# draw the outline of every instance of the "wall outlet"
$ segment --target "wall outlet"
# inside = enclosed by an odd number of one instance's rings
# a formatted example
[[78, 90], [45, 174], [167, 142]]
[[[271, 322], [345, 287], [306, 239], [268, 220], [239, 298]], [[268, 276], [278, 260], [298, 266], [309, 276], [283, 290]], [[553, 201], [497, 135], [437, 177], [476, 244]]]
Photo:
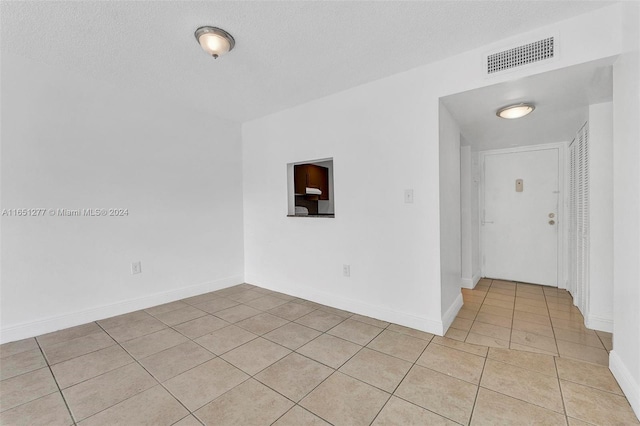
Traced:
[[407, 203], [412, 203], [414, 202], [414, 198], [413, 189], [406, 189], [404, 193], [404, 202]]
[[343, 264], [343, 276], [348, 277], [350, 277], [350, 265], [345, 264], [344, 266]]
[[133, 262], [131, 265], [131, 274], [139, 274], [142, 272], [141, 267], [141, 261], [136, 261], [138, 262]]

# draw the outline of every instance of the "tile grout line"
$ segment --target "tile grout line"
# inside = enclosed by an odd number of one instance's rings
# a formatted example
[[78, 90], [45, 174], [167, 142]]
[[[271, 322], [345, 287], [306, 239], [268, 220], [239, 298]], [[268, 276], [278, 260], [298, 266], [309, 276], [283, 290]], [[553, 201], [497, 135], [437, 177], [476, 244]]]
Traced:
[[387, 392], [388, 396], [386, 400], [382, 405], [378, 411], [377, 411], [372, 419], [369, 423], [369, 425], [372, 425], [375, 421], [382, 411], [387, 405], [393, 396], [394, 396], [393, 393], [388, 393]]
[[[392, 395], [388, 392], [345, 373], [338, 370], [345, 365], [359, 353], [370, 343], [387, 329], [392, 323], [388, 323], [384, 328], [382, 328], [378, 334], [372, 338], [363, 346], [345, 339], [326, 333], [329, 331], [343, 323], [348, 319], [352, 317], [347, 317], [341, 322], [330, 328], [318, 336], [307, 343], [317, 339], [324, 334], [361, 346], [359, 350], [336, 368], [327, 365], [317, 360], [311, 358], [295, 351], [294, 352], [311, 360], [326, 366], [334, 370], [332, 373], [320, 382], [312, 389], [303, 396], [296, 404], [305, 409], [303, 406], [299, 405], [299, 402], [303, 400], [336, 373], [340, 373], [360, 382], [389, 394], [389, 397], [382, 406], [382, 410]], [[308, 411], [325, 421], [331, 424], [333, 424], [317, 414], [307, 410]], [[372, 324], [364, 323], [370, 325]]]
[[479, 380], [478, 381], [478, 385], [476, 391], [476, 395], [472, 406], [471, 413], [469, 420], [467, 424], [470, 425], [473, 419], [473, 416], [477, 402], [478, 397], [481, 386], [482, 378], [484, 374], [484, 369], [485, 371], [487, 361], [489, 358], [489, 353], [490, 347], [489, 349], [488, 347], [486, 356], [484, 360], [482, 369]]
[[[418, 357], [409, 370], [409, 372], [416, 366], [422, 368], [435, 372], [435, 373], [445, 375], [472, 385], [479, 387], [479, 383], [477, 384], [452, 376], [447, 375], [447, 374], [429, 367], [418, 364], [416, 363], [430, 345], [433, 344], [444, 347], [450, 349], [462, 352], [469, 353], [456, 348], [440, 345], [436, 342], [433, 342], [433, 338], [432, 338], [419, 357]], [[444, 415], [428, 409], [417, 404], [404, 398], [395, 394], [395, 393], [402, 382], [406, 377], [407, 373], [403, 379], [399, 384], [394, 391], [392, 395], [400, 399], [413, 405], [447, 419], [455, 423], [459, 423], [457, 421], [450, 418]], [[487, 354], [483, 357], [485, 360], [485, 364], [488, 354], [488, 349]], [[463, 342], [460, 343], [465, 343], [470, 345], [474, 345], [474, 344]], [[474, 346], [480, 346], [479, 344]], [[483, 365], [483, 371], [484, 369], [484, 363]], [[475, 397], [474, 399], [474, 405], [475, 403]], [[477, 391], [476, 394], [477, 397]]]
[[71, 410], [69, 405], [64, 395], [56, 377], [52, 370], [51, 366], [48, 359], [46, 357], [38, 339], [34, 337], [34, 338], [43, 357], [56, 386], [60, 395], [71, 418], [73, 425], [76, 426], [77, 422], [73, 413]]
[[[490, 283], [488, 289], [487, 287], [487, 292], [485, 292], [485, 294], [482, 298], [482, 302], [480, 303], [480, 307], [476, 313], [475, 312], [474, 318], [472, 322], [471, 328], [472, 328], [476, 321], [482, 307], [488, 295], [488, 291], [491, 286], [491, 284]], [[463, 297], [463, 307], [464, 305], [464, 295]], [[465, 339], [466, 341], [466, 337], [468, 337], [469, 330]]]
[[297, 403], [293, 403], [295, 404], [289, 409], [280, 415], [277, 419], [270, 423], [271, 426], [272, 426], [285, 416], [296, 407], [298, 407], [305, 411], [309, 412], [309, 413], [327, 423], [332, 426], [334, 425], [334, 424], [305, 408]]
[[[254, 377], [238, 368], [238, 370], [249, 376], [244, 380], [212, 400], [207, 402], [196, 409], [192, 411], [175, 395], [164, 385], [164, 382], [160, 382], [145, 366], [140, 363], [138, 359], [124, 348], [120, 343], [116, 341], [117, 344], [131, 356], [138, 365], [142, 368], [164, 389], [181, 405], [186, 409], [189, 414], [185, 417], [193, 416], [200, 423], [205, 424], [196, 416], [195, 412], [203, 407], [244, 383]], [[192, 339], [176, 330], [175, 331], [186, 337], [190, 341], [206, 350], [208, 352], [214, 355], [214, 358], [203, 362], [184, 371], [177, 375], [165, 380], [165, 382], [173, 378], [192, 370], [213, 359], [219, 358], [224, 362], [236, 368], [234, 365], [225, 360], [220, 356], [200, 345]], [[100, 412], [104, 411], [150, 389], [150, 388], [142, 391], [128, 398], [102, 410]], [[243, 344], [231, 349], [225, 353], [232, 351], [238, 347], [257, 339], [262, 336], [256, 335], [256, 337], [247, 342], [243, 343]], [[167, 348], [154, 354], [148, 355], [151, 356], [165, 351], [180, 345], [179, 344], [168, 348]], [[236, 323], [231, 323], [228, 325], [233, 325]], [[99, 412], [92, 415], [91, 417], [99, 413]], [[236, 306], [242, 305], [240, 303]], [[146, 335], [153, 334], [154, 333], [150, 333]], [[104, 328], [103, 330], [108, 333]], [[169, 328], [173, 328], [170, 325]], [[138, 337], [144, 337], [145, 335]]]
[[610, 353], [610, 351], [607, 346], [607, 345], [604, 344], [604, 341], [600, 335], [600, 333], [599, 335], [596, 329], [596, 335], [600, 341], [600, 342], [608, 354]]
[[[464, 340], [462, 342], [467, 344], [467, 340], [472, 329], [477, 320], [477, 318], [487, 297], [493, 281], [492, 279], [483, 298], [479, 308], [475, 315], [471, 325], [466, 335]], [[463, 299], [464, 301], [464, 296]]]
[[[395, 397], [422, 409], [423, 409], [441, 417], [446, 418], [453, 421], [453, 420], [418, 405], [410, 401], [408, 401], [396, 395], [397, 390], [408, 375], [417, 364], [417, 361], [420, 359], [427, 349], [433, 342], [433, 335], [428, 341], [426, 346], [420, 353], [416, 359], [411, 366], [403, 376], [396, 386], [392, 392], [390, 392], [390, 396], [387, 400], [382, 406], [376, 415], [371, 422], [370, 425], [373, 424], [382, 411], [390, 401], [392, 397]], [[393, 355], [385, 354], [391, 356]]]
[[[556, 372], [555, 376], [549, 375], [536, 370], [531, 369], [514, 364], [505, 362], [500, 360], [491, 358], [493, 362], [499, 363], [511, 366], [526, 371], [535, 373], [540, 374], [546, 377], [553, 377], [560, 380], [558, 372], [556, 367], [555, 360], [559, 357], [545, 354], [541, 354], [539, 355], [549, 356], [554, 359], [554, 368]], [[498, 390], [485, 387], [480, 384], [479, 387], [522, 402], [541, 408], [554, 413], [561, 414], [560, 412], [554, 410], [542, 405], [521, 398], [513, 395], [508, 394]], [[489, 354], [491, 348], [490, 347], [486, 358], [487, 362], [490, 359]], [[564, 404], [563, 400], [563, 410], [566, 418], [566, 414]], [[484, 366], [482, 376], [484, 373], [484, 368], [486, 368], [486, 362]], [[528, 353], [536, 354], [532, 352], [525, 352]], [[510, 351], [518, 351], [514, 350], [508, 349]]]
[[[91, 354], [115, 345], [117, 343], [113, 337], [107, 333], [109, 337], [113, 342], [113, 344], [103, 347], [84, 353], [81, 355], [74, 356], [70, 358], [59, 361], [50, 365], [55, 365], [63, 363], [79, 357]], [[90, 336], [90, 335], [99, 334], [104, 331], [102, 328], [100, 332], [90, 333], [86, 335], [77, 337], [63, 341], [62, 341], [50, 346], [56, 346], [64, 343], [67, 344], [75, 340]], [[44, 357], [49, 365], [49, 360], [46, 354], [46, 350], [43, 349]], [[97, 321], [94, 321], [98, 327]], [[37, 336], [33, 338], [37, 340]]]
[[[110, 335], [104, 331], [112, 340], [114, 344], [101, 348], [61, 361], [54, 364], [49, 364], [48, 360], [45, 355], [45, 360], [51, 367], [71, 361], [81, 357], [97, 353], [97, 352], [114, 347], [115, 346], [120, 346], [116, 340]], [[104, 372], [96, 375], [87, 379], [82, 380], [72, 385], [68, 386], [65, 390], [79, 384], [84, 383], [93, 378], [101, 376], [117, 369], [133, 363], [132, 361], [124, 365]], [[71, 339], [67, 341], [60, 342], [58, 343], [63, 343], [68, 342], [76, 339]], [[81, 336], [77, 338], [85, 337], [86, 336]], [[97, 334], [96, 332], [91, 334]], [[98, 325], [96, 321], [96, 325]]]
[[[399, 387], [416, 364], [417, 360], [423, 355], [427, 348], [431, 343], [433, 336], [432, 336], [427, 343], [427, 344], [420, 353], [416, 359], [411, 365], [407, 371], [399, 381], [398, 383], [390, 393], [390, 395], [385, 402], [380, 408], [370, 423], [370, 425], [373, 423], [392, 398]], [[367, 345], [371, 343], [375, 339], [374, 337]], [[389, 327], [387, 326], [383, 331]], [[374, 349], [368, 348], [371, 350], [376, 350]], [[380, 333], [376, 338], [381, 334]]]
[[513, 310], [512, 314], [511, 323], [509, 335], [509, 349], [511, 349], [513, 330], [515, 318], [515, 305], [517, 300], [518, 294], [518, 284], [517, 282], [515, 283], [514, 300]]
[[[195, 415], [195, 411], [196, 411], [213, 401], [208, 401], [203, 405], [192, 411], [175, 395], [161, 382], [143, 365], [139, 362], [140, 361], [118, 342], [116, 342], [119, 346], [132, 357], [135, 363], [136, 363], [143, 369], [164, 389], [181, 405], [186, 409], [189, 414], [185, 417], [193, 416], [198, 422], [202, 423], [200, 419]], [[213, 353], [214, 358], [212, 358], [188, 369], [173, 377], [176, 377], [202, 365], [212, 359], [219, 358], [223, 361], [236, 368], [238, 368], [229, 363], [218, 355], [203, 347], [207, 352]], [[131, 396], [113, 405], [91, 415], [88, 418], [96, 415], [135, 396], [140, 394], [158, 385], [155, 385], [150, 388], [146, 389]], [[240, 383], [217, 397], [213, 399], [217, 399], [238, 386], [253, 377], [240, 369], [237, 369], [250, 376], [244, 380]], [[173, 348], [180, 345], [179, 344], [163, 350], [156, 353], [160, 353]], [[189, 337], [185, 336], [188, 340], [192, 342], [201, 347], [199, 344]], [[261, 336], [256, 336], [252, 341], [256, 339]], [[230, 352], [234, 348], [224, 353]], [[166, 379], [165, 382], [173, 378]], [[243, 344], [249, 343], [248, 341]], [[107, 331], [103, 329], [107, 334]], [[145, 335], [138, 337], [144, 337]], [[148, 356], [156, 355], [152, 354]], [[154, 333], [149, 333], [148, 335]], [[183, 419], [177, 420], [179, 421]]]
[[[573, 379], [565, 377], [560, 378], [558, 374], [559, 381], [560, 380], [584, 387], [604, 393], [609, 394], [613, 396], [624, 397], [626, 398], [626, 395], [601, 388], [597, 387], [593, 385], [582, 382], [577, 381]], [[595, 366], [606, 367], [591, 363], [587, 361], [580, 360], [575, 358], [564, 358], [569, 360], [587, 364], [591, 364]], [[559, 357], [554, 357], [557, 364], [557, 359], [562, 359]]]
[[[137, 357], [132, 354], [123, 346], [119, 342], [114, 340], [114, 344], [79, 356], [61, 362], [53, 365], [60, 364], [69, 361], [106, 349], [110, 348], [114, 346], [118, 346], [122, 349], [132, 358], [131, 362], [88, 378], [74, 384], [68, 387], [76, 386], [81, 383], [84, 383], [94, 378], [99, 377], [125, 366], [132, 364], [137, 361]], [[141, 358], [142, 359], [146, 358], [176, 347], [187, 342], [182, 342], [149, 355]], [[137, 337], [145, 337], [158, 332], [169, 329], [169, 328], [150, 333]], [[133, 340], [138, 339], [136, 338], [122, 342], [124, 343]], [[219, 355], [213, 354], [216, 358]], [[109, 337], [113, 339], [113, 337], [109, 335]], [[203, 348], [210, 352], [212, 352], [205, 348]], [[155, 379], [155, 376], [151, 375], [154, 379]], [[105, 329], [105, 333], [109, 334], [108, 333]]]
[[[278, 421], [282, 417], [287, 414], [290, 410], [297, 406], [311, 413], [315, 416], [332, 425], [334, 425], [326, 419], [322, 417], [318, 414], [311, 411], [307, 409], [299, 403], [326, 381], [336, 373], [338, 372], [338, 369], [348, 362], [352, 358], [364, 348], [363, 346], [347, 360], [337, 368], [334, 368], [323, 363], [317, 360], [311, 358], [301, 353], [298, 353], [297, 350], [298, 349], [326, 334], [333, 337], [355, 344], [355, 343], [339, 337], [328, 334], [327, 332], [343, 323], [353, 315], [345, 318], [340, 322], [331, 327], [314, 338], [301, 346], [287, 355], [288, 357], [291, 353], [295, 353], [317, 363], [333, 370], [332, 373], [322, 380], [308, 392], [303, 396], [297, 402], [282, 394], [278, 391], [272, 388], [258, 379], [253, 379], [294, 403], [294, 407], [292, 407], [276, 419], [272, 424]], [[256, 375], [269, 368], [276, 363], [273, 363], [262, 370], [256, 373]], [[388, 325], [377, 334], [376, 337], [389, 326]], [[286, 357], [284, 357], [275, 362], [277, 362]], [[346, 374], [341, 372], [340, 372], [342, 374]]]
[[556, 372], [558, 384], [558, 386], [560, 394], [560, 399], [562, 404], [563, 410], [563, 411], [568, 425], [568, 416], [567, 409], [566, 405], [564, 401], [564, 395], [562, 389], [562, 387], [560, 381], [560, 375], [557, 364], [557, 359], [554, 355], [553, 362], [554, 360], [554, 365]]
[[[150, 372], [140, 363], [138, 359], [134, 356], [124, 347], [117, 340], [116, 342], [134, 361], [136, 363], [159, 385], [163, 387], [171, 396], [191, 414], [191, 411], [174, 395]], [[87, 418], [92, 417], [117, 405], [129, 399], [149, 390], [156, 386], [156, 385], [148, 388], [134, 394], [129, 397], [93, 414]], [[108, 333], [99, 323], [98, 325], [108, 334]]]
[[[560, 356], [560, 353], [558, 345], [558, 340], [556, 336], [555, 329], [555, 328], [552, 321], [549, 307], [548, 303], [547, 296], [543, 288], [543, 292], [545, 300], [545, 305], [551, 326], [554, 342], [558, 356]], [[554, 359], [554, 363], [555, 365], [555, 361]]]
[[[515, 303], [513, 313], [511, 331], [510, 336], [509, 349], [511, 349], [512, 337], [514, 329], [513, 324], [515, 320], [515, 316], [516, 308], [515, 310]], [[546, 299], [546, 294], [543, 289], [542, 295], [545, 301], [545, 306], [543, 307], [547, 309], [547, 315], [545, 316], [549, 319], [549, 323], [551, 323], [551, 319], [550, 317]], [[522, 330], [523, 332], [533, 334], [537, 336], [544, 337], [549, 337], [542, 334], [539, 334], [535, 332]], [[537, 353], [541, 352], [536, 352], [541, 350], [543, 350], [533, 346], [530, 348], [538, 350], [536, 351], [530, 350], [527, 352]], [[514, 282], [516, 285], [516, 294], [514, 302], [517, 301], [518, 289], [518, 282]], [[557, 351], [557, 345], [555, 337], [555, 333], [553, 338], [556, 345], [556, 353]], [[518, 344], [524, 346], [528, 347], [530, 345]], [[526, 284], [525, 282], [520, 284]], [[535, 315], [537, 314], [531, 313], [529, 313]], [[551, 325], [552, 330], [553, 332], [553, 328]], [[534, 304], [530, 306], [535, 306]], [[526, 310], [522, 312], [527, 312]], [[548, 352], [547, 350], [543, 352]]]
[[203, 424], [193, 413], [189, 413], [184, 417], [171, 424], [171, 426], [173, 426], [190, 417], [193, 417], [196, 421], [198, 424], [203, 425]]
[[[220, 398], [220, 397], [244, 383], [248, 380], [253, 377], [251, 375], [235, 366], [227, 361], [221, 356], [243, 345], [255, 340], [261, 336], [256, 334], [256, 337], [238, 346], [227, 351], [220, 355], [217, 354], [204, 347], [197, 342], [193, 339], [185, 335], [179, 331], [174, 329], [172, 325], [167, 327], [170, 328], [187, 338], [189, 342], [192, 342], [205, 350], [215, 356], [209, 360], [205, 361], [190, 368], [184, 371], [173, 377], [169, 378], [163, 382], [161, 382], [149, 371], [148, 371], [146, 367], [140, 363], [138, 359], [124, 348], [120, 343], [116, 341], [122, 348], [124, 350], [133, 358], [135, 362], [139, 365], [162, 387], [187, 410], [187, 412], [195, 418], [201, 423], [200, 419], [196, 416], [195, 412], [216, 399]], [[165, 382], [194, 369], [215, 358], [220, 358], [224, 362], [232, 366], [245, 374], [250, 376], [244, 380], [240, 383], [228, 390], [212, 400], [207, 402], [193, 411], [192, 411], [175, 395], [163, 384]], [[184, 342], [179, 344], [155, 353], [148, 356], [152, 356], [170, 349], [174, 348], [179, 345], [188, 342]], [[236, 323], [245, 320], [243, 319], [234, 323], [228, 323], [228, 325], [221, 328], [225, 328], [231, 325], [235, 325]], [[223, 321], [227, 321], [212, 314], [208, 314]], [[235, 306], [241, 306], [239, 305], [248, 306], [243, 303], [239, 303]], [[257, 314], [244, 319], [249, 319], [259, 314]], [[147, 336], [154, 333], [150, 333], [139, 337]], [[235, 326], [247, 331], [243, 327]], [[181, 323], [174, 325], [180, 325]], [[121, 400], [118, 404], [122, 402]], [[192, 320], [188, 320], [187, 322]], [[218, 330], [214, 330], [214, 332], [216, 331]], [[139, 392], [141, 393], [145, 391]], [[132, 397], [126, 398], [128, 399]], [[201, 337], [203, 336], [198, 336]], [[132, 340], [134, 339], [129, 339]]]
[[[472, 324], [471, 329], [476, 322], [482, 324], [486, 324], [497, 327], [501, 327], [494, 324], [488, 323], [484, 323], [477, 320], [477, 316], [478, 316], [483, 306], [494, 306], [492, 305], [485, 305], [486, 300], [489, 296], [490, 291], [493, 286], [494, 281], [499, 281], [497, 280], [491, 279], [491, 283], [490, 283], [485, 296], [484, 297], [477, 315]], [[474, 333], [486, 337], [501, 340], [496, 337], [490, 336], [485, 335], [474, 331]], [[467, 341], [468, 337], [471, 332], [470, 328], [469, 331], [463, 343], [476, 344]], [[513, 324], [513, 319], [515, 306], [510, 310], [512, 311], [511, 316], [511, 320]], [[514, 305], [515, 303], [515, 292], [514, 294]], [[508, 342], [510, 348], [510, 338]], [[497, 286], [496, 289], [500, 289]], [[511, 334], [511, 328], [510, 331]]]
[[[543, 337], [549, 337], [532, 331], [523, 330], [519, 330], [517, 331], [521, 331]], [[519, 283], [519, 281], [516, 285], [516, 300], [517, 302], [518, 292], [518, 284], [528, 284], [526, 283]], [[547, 308], [546, 297], [544, 293], [544, 291], [542, 291], [542, 295], [544, 300], [545, 300], [545, 304], [544, 308]], [[540, 314], [532, 313], [534, 312], [521, 311], [532, 315], [538, 315]], [[549, 323], [551, 323], [550, 318], [548, 314], [548, 308], [546, 318], [549, 319]], [[516, 310], [514, 305], [514, 320], [512, 321], [515, 321], [515, 312]], [[529, 306], [536, 307], [536, 305], [526, 305]], [[525, 346], [529, 346], [527, 345], [520, 344], [518, 345]], [[542, 349], [532, 347], [532, 348], [541, 350]], [[512, 323], [512, 334], [513, 332], [513, 325]], [[537, 352], [531, 351], [528, 352], [536, 353]], [[533, 299], [531, 300], [535, 300], [537, 299]], [[525, 293], [527, 292], [522, 292]], [[535, 294], [537, 293], [532, 293]]]

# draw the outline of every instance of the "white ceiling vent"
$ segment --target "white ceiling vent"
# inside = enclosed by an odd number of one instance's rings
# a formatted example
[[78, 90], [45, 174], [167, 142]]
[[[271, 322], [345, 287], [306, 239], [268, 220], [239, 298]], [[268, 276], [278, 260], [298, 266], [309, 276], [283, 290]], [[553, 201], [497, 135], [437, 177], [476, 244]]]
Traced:
[[555, 37], [549, 37], [544, 39], [491, 54], [486, 57], [487, 74], [491, 74], [540, 61], [554, 58], [555, 51], [554, 40]]

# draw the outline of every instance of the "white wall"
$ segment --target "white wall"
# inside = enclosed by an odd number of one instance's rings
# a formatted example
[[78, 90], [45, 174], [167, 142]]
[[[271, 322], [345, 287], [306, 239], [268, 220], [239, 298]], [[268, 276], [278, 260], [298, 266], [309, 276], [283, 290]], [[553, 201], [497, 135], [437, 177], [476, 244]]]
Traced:
[[473, 287], [475, 286], [481, 277], [480, 256], [480, 220], [479, 211], [480, 199], [479, 194], [480, 180], [479, 157], [478, 152], [472, 151], [471, 154], [471, 202], [471, 238], [472, 256], [471, 258]]
[[[437, 119], [438, 98], [427, 99], [421, 86], [422, 76], [417, 72], [410, 72], [356, 88], [247, 123], [243, 125], [245, 219], [245, 274], [247, 282], [350, 310], [422, 329], [441, 330], [439, 289], [434, 295], [433, 288], [439, 288], [439, 244], [433, 245], [429, 229], [438, 224], [438, 167], [437, 120], [434, 138], [427, 140], [428, 125]], [[329, 157], [334, 160], [335, 219], [286, 217], [286, 164], [308, 159]], [[404, 204], [404, 189], [414, 189], [414, 204]], [[342, 264], [351, 264], [351, 278], [342, 277]], [[436, 167], [425, 167], [425, 159], [435, 158]]]
[[613, 267], [614, 285], [614, 317], [613, 350], [610, 355], [610, 367], [638, 417], [640, 417], [640, 286], [638, 282], [640, 275], [640, 167], [640, 119], [640, 87], [639, 83], [640, 67], [640, 5], [636, 2], [624, 3], [621, 23], [618, 24], [624, 32], [623, 45], [623, 53], [614, 64], [613, 121], [614, 207], [614, 263]]
[[[428, 331], [444, 333], [447, 310], [442, 309], [441, 298], [440, 225], [441, 215], [459, 214], [459, 210], [441, 212], [439, 201], [440, 176], [439, 97], [615, 55], [620, 49], [620, 4], [609, 7], [440, 61], [364, 85], [243, 124], [245, 256], [245, 277], [248, 282]], [[335, 219], [287, 218], [287, 180], [286, 164], [307, 159], [334, 157], [335, 198], [337, 210]], [[487, 52], [547, 37], [550, 33], [561, 34], [559, 56], [554, 60], [489, 77], [482, 70], [482, 58]], [[414, 204], [403, 204], [404, 189], [414, 189]], [[342, 264], [351, 264], [351, 278], [342, 277]], [[443, 300], [450, 301], [448, 293]]]
[[[234, 124], [214, 119], [205, 111], [169, 100], [132, 92], [3, 54], [2, 207], [68, 207], [121, 205], [133, 212], [126, 220], [106, 219], [97, 226], [88, 219], [46, 218], [39, 222], [3, 218], [2, 339], [18, 336], [26, 330], [33, 334], [131, 310], [242, 280], [242, 222], [243, 218], [247, 281], [436, 333], [446, 330], [441, 300], [439, 174], [439, 97], [617, 54], [620, 40], [620, 4], [594, 12], [293, 108], [243, 125], [244, 214], [241, 218], [239, 138]], [[286, 163], [305, 159], [334, 157], [337, 215], [335, 219], [287, 218]], [[482, 57], [486, 52], [545, 37], [561, 30], [559, 58], [488, 78], [482, 71]], [[143, 275], [130, 276], [130, 261], [143, 260]], [[404, 189], [414, 189], [415, 203], [403, 203]], [[352, 278], [342, 278], [342, 264], [351, 264]]]
[[[242, 190], [240, 125], [213, 119], [206, 112], [139, 93], [126, 92], [117, 87], [12, 55], [2, 53], [2, 160], [2, 209], [29, 208], [128, 208], [129, 216], [122, 217], [2, 217], [2, 272], [1, 305], [2, 341], [11, 341], [243, 282]], [[142, 275], [131, 275], [130, 263], [142, 260]]]
[[[461, 286], [467, 288], [473, 288], [472, 275], [473, 277], [472, 266], [471, 220], [471, 200], [472, 180], [471, 147], [467, 145], [460, 147], [460, 217], [461, 222], [460, 226], [461, 240]], [[464, 138], [460, 136], [461, 142]]]
[[612, 102], [606, 102], [589, 106], [589, 166], [590, 206], [589, 301], [588, 311], [585, 319], [587, 327], [598, 330], [613, 332], [613, 163]]
[[463, 303], [460, 289], [462, 276], [461, 265], [461, 166], [460, 139], [460, 128], [449, 111], [441, 101], [439, 113], [439, 165], [440, 231], [440, 260], [441, 282], [441, 307], [443, 318], [443, 324], [445, 331], [454, 319]]
[[478, 189], [477, 152], [472, 152], [471, 146], [467, 145], [460, 148], [460, 183], [461, 223], [461, 276], [462, 274], [461, 287], [473, 289], [480, 278], [479, 255], [479, 227], [478, 218], [479, 204]]

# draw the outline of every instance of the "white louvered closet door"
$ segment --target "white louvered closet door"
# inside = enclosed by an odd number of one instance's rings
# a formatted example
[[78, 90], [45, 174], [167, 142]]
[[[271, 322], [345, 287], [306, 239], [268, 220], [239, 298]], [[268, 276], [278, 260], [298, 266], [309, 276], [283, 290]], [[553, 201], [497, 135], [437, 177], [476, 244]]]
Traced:
[[569, 256], [568, 274], [569, 280], [567, 289], [573, 296], [575, 301], [577, 298], [576, 292], [577, 280], [576, 276], [577, 272], [577, 214], [576, 210], [577, 202], [577, 196], [576, 173], [577, 152], [576, 148], [577, 144], [574, 138], [569, 148], [569, 161], [570, 165], [569, 170], [569, 206], [568, 210]]
[[587, 311], [589, 296], [589, 166], [589, 147], [588, 122], [578, 132], [570, 147], [570, 197], [569, 214], [570, 218], [569, 229], [569, 248], [570, 252], [569, 279], [569, 291], [573, 294], [574, 302], [584, 315]]

